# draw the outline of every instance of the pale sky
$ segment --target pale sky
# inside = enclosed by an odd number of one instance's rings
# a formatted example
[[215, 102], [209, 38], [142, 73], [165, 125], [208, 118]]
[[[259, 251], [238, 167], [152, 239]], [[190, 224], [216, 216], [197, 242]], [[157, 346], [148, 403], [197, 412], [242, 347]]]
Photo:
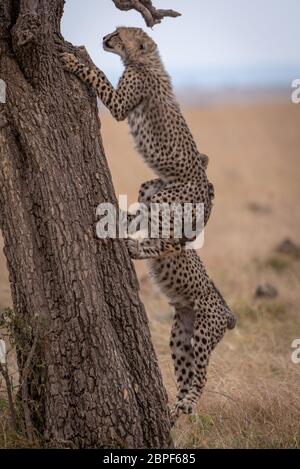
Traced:
[[119, 57], [102, 50], [102, 37], [111, 32], [119, 25], [136, 26], [146, 29], [158, 44], [163, 60], [177, 85], [229, 84], [282, 84], [300, 76], [300, 0], [153, 0], [154, 5], [163, 8], [172, 8], [181, 12], [183, 17], [172, 19], [166, 19], [152, 30], [146, 27], [144, 21], [137, 12], [122, 12], [117, 9], [111, 0], [66, 0], [62, 29], [64, 37], [75, 45], [85, 45], [93, 60], [108, 76], [114, 83], [123, 70]]

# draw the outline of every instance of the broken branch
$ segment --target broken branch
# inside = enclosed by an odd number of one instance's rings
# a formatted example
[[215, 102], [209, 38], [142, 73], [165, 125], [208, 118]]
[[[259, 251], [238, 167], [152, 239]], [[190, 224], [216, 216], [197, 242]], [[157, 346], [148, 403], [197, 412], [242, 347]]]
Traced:
[[139, 12], [143, 17], [148, 27], [152, 27], [156, 24], [159, 24], [164, 17], [177, 17], [182, 15], [180, 13], [170, 9], [166, 10], [162, 9], [156, 9], [152, 4], [152, 0], [113, 0], [116, 7], [121, 10], [126, 11], [133, 9]]

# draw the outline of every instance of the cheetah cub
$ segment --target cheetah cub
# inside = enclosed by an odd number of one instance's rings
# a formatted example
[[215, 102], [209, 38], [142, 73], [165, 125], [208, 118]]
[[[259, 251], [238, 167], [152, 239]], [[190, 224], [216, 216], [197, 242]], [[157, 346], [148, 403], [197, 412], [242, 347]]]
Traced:
[[[74, 74], [94, 89], [104, 104], [118, 121], [128, 119], [129, 126], [138, 151], [159, 178], [147, 183], [147, 188], [152, 190], [151, 203], [181, 204], [188, 203], [192, 204], [194, 218], [197, 204], [204, 204], [204, 224], [206, 224], [212, 208], [213, 188], [206, 177], [207, 156], [199, 153], [192, 135], [174, 96], [170, 79], [161, 60], [156, 44], [142, 29], [136, 28], [119, 27], [116, 31], [102, 38], [104, 49], [120, 56], [125, 66], [125, 70], [115, 90], [103, 72], [96, 68], [90, 68], [79, 62], [73, 54], [61, 53], [61, 58], [66, 70]], [[171, 216], [170, 225], [170, 235], [167, 240], [162, 237], [141, 239], [137, 238], [128, 240], [128, 247], [132, 258], [143, 259], [180, 252], [186, 240], [176, 238], [174, 232], [174, 222], [175, 216]], [[163, 230], [159, 226], [159, 233]]]
[[150, 270], [156, 282], [169, 299], [175, 310], [175, 315], [171, 332], [170, 345], [177, 384], [177, 396], [175, 405], [172, 411], [173, 424], [181, 413], [189, 414], [195, 412], [196, 405], [201, 395], [206, 382], [207, 369], [211, 353], [222, 338], [227, 330], [235, 327], [236, 319], [218, 290], [208, 276], [203, 264], [195, 250], [183, 248], [180, 254], [164, 258], [149, 260]]
[[[181, 413], [189, 414], [195, 412], [197, 402], [200, 398], [206, 382], [207, 370], [210, 357], [213, 350], [223, 337], [227, 329], [234, 329], [236, 322], [236, 318], [226, 303], [221, 294], [210, 279], [202, 262], [196, 251], [183, 246], [180, 253], [169, 256], [154, 257], [147, 260], [150, 273], [154, 280], [169, 300], [170, 305], [174, 308], [175, 312], [171, 333], [170, 344], [177, 385], [177, 393], [176, 402], [172, 410], [172, 421], [175, 422]], [[141, 187], [138, 199], [140, 203], [147, 205], [153, 189], [153, 184], [144, 183]]]

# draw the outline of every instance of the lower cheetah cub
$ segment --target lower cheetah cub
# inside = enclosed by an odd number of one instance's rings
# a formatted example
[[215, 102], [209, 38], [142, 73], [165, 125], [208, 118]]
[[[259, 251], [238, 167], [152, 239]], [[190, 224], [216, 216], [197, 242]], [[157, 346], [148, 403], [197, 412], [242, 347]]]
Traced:
[[[173, 424], [180, 413], [193, 413], [206, 382], [207, 367], [211, 352], [222, 338], [226, 331], [235, 327], [236, 319], [218, 290], [209, 278], [204, 266], [195, 250], [182, 246], [181, 251], [170, 255], [157, 257], [156, 253], [152, 252], [152, 258], [147, 257], [147, 262], [150, 268], [150, 272], [156, 282], [175, 309], [175, 315], [172, 328], [170, 344], [174, 365], [178, 391], [176, 403], [172, 412]], [[149, 206], [155, 192], [161, 190], [162, 181], [158, 179], [143, 183], [140, 188], [138, 202]], [[135, 215], [127, 214], [128, 221], [131, 222]]]
[[189, 414], [194, 412], [197, 402], [201, 395], [205, 384], [208, 364], [211, 352], [222, 338], [226, 331], [235, 327], [236, 319], [218, 290], [208, 276], [204, 266], [194, 249], [183, 249], [179, 255], [148, 260], [151, 274], [161, 289], [169, 299], [171, 304], [175, 309], [175, 316], [172, 328], [170, 344], [174, 364], [178, 390], [176, 403], [172, 413], [173, 422], [179, 416], [180, 412]]

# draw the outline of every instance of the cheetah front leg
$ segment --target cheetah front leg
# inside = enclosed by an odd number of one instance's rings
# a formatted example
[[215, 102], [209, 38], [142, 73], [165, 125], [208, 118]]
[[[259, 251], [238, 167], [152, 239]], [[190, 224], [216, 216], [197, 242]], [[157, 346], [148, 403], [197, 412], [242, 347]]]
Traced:
[[179, 239], [160, 239], [144, 238], [145, 234], [142, 230], [131, 235], [131, 237], [125, 240], [131, 259], [142, 260], [170, 256], [175, 255], [179, 255], [182, 249], [181, 243]]
[[74, 54], [66, 53], [61, 53], [60, 57], [65, 70], [76, 75], [82, 81], [94, 89], [103, 103], [110, 111], [114, 118], [119, 121], [125, 119], [128, 115], [142, 100], [144, 96], [144, 85], [138, 72], [132, 68], [126, 68], [116, 90], [109, 81], [104, 72], [95, 67], [91, 68], [82, 63], [76, 58]]

